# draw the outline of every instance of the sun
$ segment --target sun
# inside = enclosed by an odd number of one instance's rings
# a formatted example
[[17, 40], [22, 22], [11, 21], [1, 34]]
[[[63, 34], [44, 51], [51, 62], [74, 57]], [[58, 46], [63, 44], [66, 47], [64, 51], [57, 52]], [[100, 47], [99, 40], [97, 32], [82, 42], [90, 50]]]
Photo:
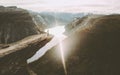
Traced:
[[54, 35], [56, 37], [63, 37], [63, 34], [65, 30], [64, 26], [55, 26], [57, 27], [50, 28], [45, 30], [45, 32], [49, 32], [47, 33]]

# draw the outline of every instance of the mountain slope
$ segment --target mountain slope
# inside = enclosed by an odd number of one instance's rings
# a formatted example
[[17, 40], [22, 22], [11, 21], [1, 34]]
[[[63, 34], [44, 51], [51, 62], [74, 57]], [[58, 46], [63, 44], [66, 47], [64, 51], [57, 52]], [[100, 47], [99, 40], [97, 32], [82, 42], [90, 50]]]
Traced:
[[[119, 55], [120, 51], [120, 34], [120, 15], [109, 15], [105, 16], [93, 16], [96, 18], [92, 18], [92, 16], [90, 18], [85, 21], [87, 22], [80, 23], [84, 26], [78, 25], [77, 29], [76, 27], [73, 32], [69, 35], [67, 39], [66, 39], [62, 42], [64, 51], [66, 53], [65, 58], [66, 66], [68, 75], [103, 75], [119, 75], [120, 73], [119, 71], [120, 67], [120, 59], [119, 61], [120, 53]], [[42, 57], [38, 60], [28, 65], [39, 75], [65, 75], [61, 59], [60, 53], [59, 46], [56, 46], [51, 49]]]
[[43, 27], [39, 27], [33, 20], [32, 17], [27, 10], [21, 9], [22, 8], [12, 7], [0, 7], [0, 75], [31, 75], [28, 73], [32, 70], [28, 69], [27, 60], [29, 58], [35, 54], [36, 52], [37, 51], [52, 39], [52, 36], [47, 34], [48, 33], [43, 32], [40, 28], [42, 28]]
[[1, 8], [0, 13], [0, 44], [6, 44], [10, 43], [15, 42], [24, 38], [27, 36], [33, 35], [36, 34], [41, 33], [41, 31], [39, 27], [34, 23], [31, 16], [28, 11], [20, 8], [10, 7], [1, 7], [0, 10]]

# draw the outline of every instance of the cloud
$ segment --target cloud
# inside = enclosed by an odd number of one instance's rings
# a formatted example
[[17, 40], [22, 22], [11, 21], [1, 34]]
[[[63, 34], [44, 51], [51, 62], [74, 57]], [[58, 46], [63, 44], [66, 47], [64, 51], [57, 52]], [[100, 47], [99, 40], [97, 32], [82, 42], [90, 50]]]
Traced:
[[0, 0], [0, 5], [9, 6], [16, 5], [14, 6], [21, 5], [21, 6], [24, 5], [32, 5], [38, 3], [43, 3], [43, 1], [41, 0]]
[[82, 11], [92, 10], [90, 11], [101, 10], [99, 11], [104, 10], [102, 11], [107, 10], [118, 10], [116, 11], [120, 10], [120, 9], [115, 9], [119, 7], [120, 7], [120, 1], [118, 0], [0, 0], [0, 5], [9, 6], [16, 6], [27, 9], [38, 11], [43, 11], [41, 10], [46, 11], [48, 10], [57, 11], [55, 10], [60, 11], [66, 11], [70, 10], [72, 11], [76, 10], [74, 11], [79, 11], [84, 10]]

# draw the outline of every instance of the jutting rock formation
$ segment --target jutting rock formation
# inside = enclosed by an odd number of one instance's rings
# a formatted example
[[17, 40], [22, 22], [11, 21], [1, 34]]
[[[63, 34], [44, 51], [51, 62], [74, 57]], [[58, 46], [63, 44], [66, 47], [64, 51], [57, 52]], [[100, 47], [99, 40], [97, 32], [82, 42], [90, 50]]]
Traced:
[[42, 47], [48, 42], [52, 39], [52, 36], [47, 34], [40, 30], [40, 26], [36, 25], [33, 20], [31, 16], [28, 11], [20, 8], [14, 7], [0, 7], [0, 75], [30, 75], [30, 70], [27, 64], [27, 59], [33, 56], [36, 52], [37, 51]]

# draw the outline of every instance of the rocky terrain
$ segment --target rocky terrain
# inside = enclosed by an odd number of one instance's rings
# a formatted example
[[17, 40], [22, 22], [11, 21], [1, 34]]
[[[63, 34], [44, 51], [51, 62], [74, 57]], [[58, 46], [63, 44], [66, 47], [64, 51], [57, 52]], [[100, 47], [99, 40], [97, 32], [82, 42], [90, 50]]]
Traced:
[[41, 16], [40, 14], [39, 16], [39, 14], [35, 12], [30, 12], [29, 10], [30, 16], [31, 14], [32, 19], [34, 22], [39, 28], [39, 29], [43, 31], [48, 27], [45, 21]]
[[31, 16], [28, 12], [29, 11], [20, 8], [4, 7], [2, 8], [0, 8], [1, 9], [0, 12], [0, 37], [1, 35], [0, 39], [0, 43], [4, 44], [9, 43], [15, 42], [22, 39], [23, 38], [27, 36], [33, 35], [36, 34], [41, 33], [42, 31], [40, 32], [40, 27], [34, 23]]
[[[120, 73], [119, 71], [120, 67], [120, 59], [119, 61], [120, 53], [119, 55], [120, 51], [120, 34], [120, 15], [104, 15], [100, 16], [100, 15], [98, 16], [91, 16], [87, 18], [82, 22], [76, 23], [79, 25], [74, 25], [78, 27], [73, 28], [74, 30], [62, 43], [63, 45], [64, 53], [66, 53], [65, 58], [66, 67], [67, 71], [67, 75], [119, 75]], [[32, 70], [38, 75], [65, 75], [61, 58], [60, 54], [60, 50], [59, 45], [58, 45], [49, 50], [43, 57], [36, 61], [30, 64], [29, 65]]]
[[[104, 15], [97, 15], [93, 14], [95, 15], [91, 14], [89, 15], [83, 16], [82, 18], [80, 17], [76, 18], [71, 22], [69, 24], [65, 26], [65, 31], [66, 29], [65, 34], [68, 34], [74, 32], [75, 29], [76, 31], [77, 27], [78, 27], [86, 25], [86, 23], [90, 23], [94, 22], [94, 18], [95, 19], [99, 17], [106, 16]], [[90, 22], [88, 22], [88, 21], [89, 21]]]
[[52, 39], [52, 36], [42, 31], [41, 27], [34, 22], [32, 17], [28, 11], [23, 9], [19, 8], [12, 6], [14, 7], [5, 7], [1, 6], [0, 9], [0, 75], [29, 75], [31, 74], [31, 70], [29, 68], [27, 64], [27, 59], [34, 55], [36, 52], [37, 51], [42, 47], [48, 42]]

